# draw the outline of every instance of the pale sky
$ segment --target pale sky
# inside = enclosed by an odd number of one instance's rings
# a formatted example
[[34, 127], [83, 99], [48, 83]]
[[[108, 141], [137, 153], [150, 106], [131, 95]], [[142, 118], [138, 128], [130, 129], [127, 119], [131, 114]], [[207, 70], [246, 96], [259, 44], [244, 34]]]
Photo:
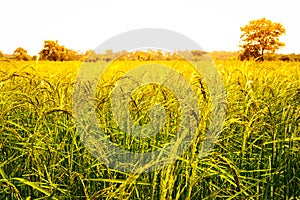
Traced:
[[49, 1], [37, 0], [5, 0], [0, 3], [0, 22], [1, 26], [0, 37], [0, 50], [4, 53], [11, 54], [18, 47], [23, 47], [32, 55], [37, 54], [43, 47], [43, 40], [58, 40], [60, 44], [72, 49], [77, 50], [85, 51], [89, 49], [94, 49], [103, 42], [112, 37], [120, 33], [140, 28], [159, 28], [168, 29], [183, 34], [196, 42], [206, 51], [221, 50], [235, 51], [239, 49], [240, 27], [246, 24], [253, 19], [258, 19], [265, 17], [273, 21], [282, 23], [286, 30], [287, 34], [280, 39], [287, 44], [279, 53], [300, 53], [300, 21], [299, 0], [253, 0], [249, 1], [241, 0], [131, 0], [74, 0], [70, 1], [66, 0], [53, 0]]

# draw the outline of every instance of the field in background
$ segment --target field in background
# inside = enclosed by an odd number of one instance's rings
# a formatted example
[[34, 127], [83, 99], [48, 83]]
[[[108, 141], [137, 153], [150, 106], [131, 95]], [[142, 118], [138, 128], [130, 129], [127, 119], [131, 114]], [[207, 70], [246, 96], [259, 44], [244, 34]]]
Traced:
[[[266, 62], [262, 63], [233, 61], [215, 61], [223, 80], [227, 94], [227, 114], [224, 128], [214, 149], [206, 157], [199, 159], [196, 155], [201, 136], [195, 141], [182, 158], [171, 165], [153, 172], [140, 174], [129, 174], [110, 169], [93, 158], [80, 141], [72, 116], [72, 98], [73, 86], [77, 72], [81, 65], [81, 62], [22, 62], [0, 61], [0, 199], [38, 199], [183, 199], [300, 199], [300, 193], [300, 62]], [[192, 85], [199, 86], [201, 80], [195, 76], [189, 78]], [[119, 78], [112, 74], [111, 82], [106, 85], [110, 85]], [[110, 96], [100, 96], [105, 104]], [[110, 94], [106, 90], [104, 94]]]

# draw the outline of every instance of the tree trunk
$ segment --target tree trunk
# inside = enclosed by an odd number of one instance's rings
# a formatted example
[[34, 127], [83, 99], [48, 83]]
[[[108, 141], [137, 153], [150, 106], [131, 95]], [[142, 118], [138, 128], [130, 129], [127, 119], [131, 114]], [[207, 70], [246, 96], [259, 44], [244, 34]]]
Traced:
[[261, 61], [264, 61], [264, 48], [262, 48], [261, 53]]

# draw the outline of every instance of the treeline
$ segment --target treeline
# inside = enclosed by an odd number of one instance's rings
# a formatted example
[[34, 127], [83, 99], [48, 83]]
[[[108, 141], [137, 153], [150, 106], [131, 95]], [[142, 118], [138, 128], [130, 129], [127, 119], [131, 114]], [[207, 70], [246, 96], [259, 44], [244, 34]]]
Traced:
[[142, 51], [135, 51], [133, 52], [124, 50], [119, 52], [114, 52], [111, 50], [107, 50], [102, 53], [98, 53], [94, 50], [89, 50], [84, 53], [80, 53], [64, 46], [59, 44], [58, 41], [46, 40], [44, 43], [43, 48], [38, 55], [32, 56], [28, 55], [27, 50], [21, 47], [19, 47], [14, 51], [12, 55], [4, 55], [0, 50], [0, 57], [5, 57], [9, 59], [13, 59], [27, 61], [33, 60], [35, 61], [39, 60], [58, 61], [72, 61], [76, 60], [89, 62], [117, 60], [130, 61], [140, 60], [141, 61], [164, 60], [181, 60], [186, 59], [195, 61], [204, 59], [209, 57], [208, 56], [207, 52], [198, 50], [188, 50], [173, 52], [168, 52], [160, 50], [152, 51], [154, 50]]
[[[29, 61], [45, 60], [52, 61], [73, 61], [75, 60], [88, 62], [107, 61], [117, 60], [126, 61], [134, 61], [139, 60], [139, 61], [168, 60], [181, 60], [185, 59], [193, 61], [205, 60], [209, 59], [218, 60], [229, 60], [227, 59], [236, 60], [250, 60], [252, 57], [248, 57], [245, 59], [241, 59], [241, 52], [214, 51], [209, 53], [204, 51], [198, 50], [185, 50], [173, 52], [170, 52], [159, 50], [154, 51], [154, 50], [143, 51], [139, 50], [133, 52], [124, 50], [118, 52], [114, 52], [111, 50], [107, 50], [102, 53], [98, 53], [94, 50], [89, 50], [84, 53], [80, 53], [64, 46], [59, 44], [58, 41], [46, 40], [41, 51], [40, 51], [38, 55], [32, 56], [28, 55], [27, 50], [19, 46], [11, 55], [5, 55], [0, 50], [0, 58], [3, 57], [10, 59]], [[264, 60], [273, 61], [300, 61], [300, 54], [276, 54], [266, 53], [264, 56]]]
[[102, 53], [98, 53], [94, 50], [89, 50], [82, 54], [66, 47], [62, 45], [59, 45], [58, 41], [45, 40], [43, 48], [39, 53], [39, 54], [31, 57], [23, 47], [19, 47], [14, 51], [12, 55], [4, 55], [0, 50], [0, 57], [5, 57], [9, 59], [13, 59], [27, 61], [33, 60], [35, 61], [39, 60], [58, 61], [72, 61], [76, 60], [89, 62], [104, 61], [118, 60], [127, 61], [134, 61], [138, 60], [142, 61], [165, 60], [181, 60], [186, 59], [195, 61], [202, 60], [209, 57], [207, 52], [198, 50], [188, 50], [173, 52], [168, 52], [160, 50], [135, 51], [133, 52], [124, 50], [118, 52], [114, 52], [111, 50], [107, 50]]
[[272, 61], [287, 61], [296, 62], [300, 62], [300, 54], [297, 54], [294, 53], [290, 54], [269, 54], [265, 56], [265, 60]]
[[85, 57], [85, 61], [88, 62], [94, 62], [103, 60], [106, 61], [116, 60], [123, 61], [149, 61], [160, 60], [164, 61], [173, 60], [190, 60], [197, 61], [207, 59], [209, 59], [208, 53], [204, 51], [198, 50], [194, 50], [190, 51], [188, 50], [172, 52], [168, 52], [160, 50], [150, 50], [144, 51], [138, 50], [133, 52], [124, 50], [119, 52], [114, 52], [111, 50], [107, 50], [103, 53], [98, 54], [94, 50], [90, 50], [86, 52]]
[[[255, 57], [244, 57], [244, 56], [243, 52], [239, 52], [219, 51], [209, 52], [210, 57], [214, 60], [242, 60], [240, 61], [247, 60], [245, 61], [254, 60], [258, 61], [260, 60], [256, 60]], [[264, 60], [269, 61], [283, 61], [300, 62], [300, 54], [290, 53], [292, 54], [282, 54], [270, 53], [266, 53], [264, 56]]]
[[39, 60], [60, 61], [68, 61], [79, 60], [83, 58], [83, 55], [71, 49], [65, 47], [65, 46], [58, 44], [58, 41], [46, 40], [44, 43], [42, 50], [40, 51], [38, 55], [30, 56], [27, 51], [27, 50], [21, 47], [18, 47], [11, 55], [7, 55], [3, 54], [0, 50], [0, 57], [5, 57], [9, 59], [13, 59], [17, 60], [28, 61], [34, 60], [35, 61]]

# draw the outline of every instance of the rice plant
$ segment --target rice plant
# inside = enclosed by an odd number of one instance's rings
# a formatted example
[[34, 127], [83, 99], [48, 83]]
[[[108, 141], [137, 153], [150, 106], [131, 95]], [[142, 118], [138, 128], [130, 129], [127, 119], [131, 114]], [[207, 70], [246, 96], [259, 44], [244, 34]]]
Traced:
[[[72, 107], [72, 97], [75, 78], [82, 63], [78, 62], [17, 62], [1, 60], [0, 66], [0, 199], [169, 199], [300, 199], [300, 191], [300, 63], [290, 62], [266, 62], [262, 63], [233, 61], [220, 61], [216, 62], [227, 92], [227, 115], [223, 130], [214, 148], [203, 159], [198, 156], [199, 148], [204, 140], [203, 132], [207, 124], [209, 100], [208, 92], [202, 77], [181, 64], [170, 61], [163, 61], [165, 65], [171, 66], [188, 79], [196, 92], [203, 115], [199, 116], [201, 123], [197, 130], [197, 136], [186, 152], [173, 163], [155, 171], [144, 173], [128, 173], [116, 170], [97, 160], [86, 148], [81, 141], [74, 121]], [[98, 121], [106, 133], [109, 139], [123, 148], [131, 147], [133, 151], [143, 152], [161, 148], [163, 144], [168, 143], [176, 132], [176, 127], [180, 120], [179, 111], [176, 99], [169, 90], [152, 84], [136, 90], [129, 105], [132, 119], [139, 125], [148, 124], [150, 119], [147, 113], [152, 105], [159, 103], [168, 111], [169, 120], [163, 132], [148, 140], [139, 140], [128, 135], [117, 127], [110, 110], [110, 99], [112, 89], [119, 79], [129, 70], [142, 63], [117, 61], [98, 84], [95, 98]], [[145, 102], [144, 110], [139, 106]]]

